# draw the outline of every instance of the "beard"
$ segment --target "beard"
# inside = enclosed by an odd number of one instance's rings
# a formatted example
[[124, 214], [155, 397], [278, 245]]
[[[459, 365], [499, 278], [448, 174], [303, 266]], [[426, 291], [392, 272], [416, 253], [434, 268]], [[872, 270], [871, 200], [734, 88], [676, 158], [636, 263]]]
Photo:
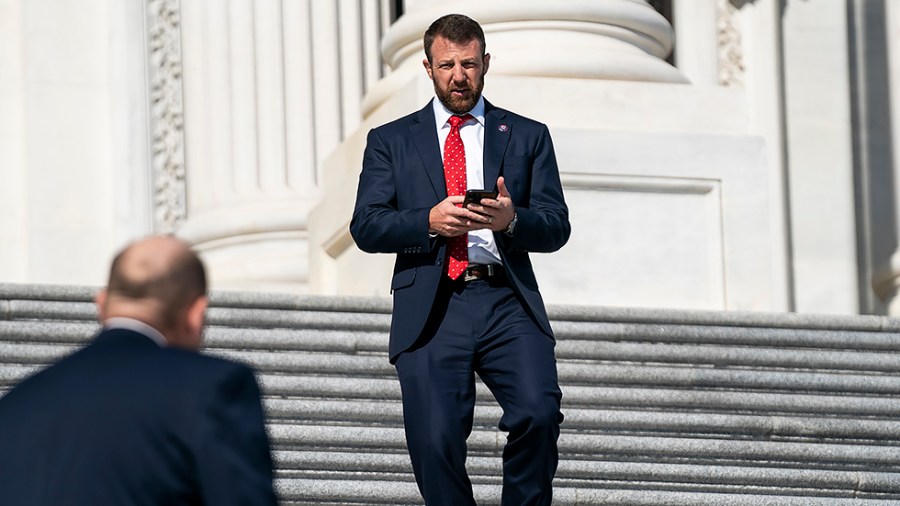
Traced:
[[[443, 105], [450, 111], [458, 115], [468, 113], [477, 103], [481, 96], [484, 84], [483, 75], [476, 84], [471, 86], [460, 88], [451, 84], [449, 88], [442, 88], [440, 84], [435, 80], [433, 83], [436, 95]], [[462, 95], [454, 95], [453, 91], [462, 92]]]

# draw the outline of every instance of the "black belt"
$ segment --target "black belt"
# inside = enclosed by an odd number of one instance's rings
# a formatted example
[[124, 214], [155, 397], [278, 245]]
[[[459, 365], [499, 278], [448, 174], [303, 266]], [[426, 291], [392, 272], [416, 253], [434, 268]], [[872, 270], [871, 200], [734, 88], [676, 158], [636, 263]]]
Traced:
[[469, 264], [460, 277], [464, 282], [468, 282], [480, 279], [484, 279], [501, 276], [503, 275], [503, 266], [499, 264]]

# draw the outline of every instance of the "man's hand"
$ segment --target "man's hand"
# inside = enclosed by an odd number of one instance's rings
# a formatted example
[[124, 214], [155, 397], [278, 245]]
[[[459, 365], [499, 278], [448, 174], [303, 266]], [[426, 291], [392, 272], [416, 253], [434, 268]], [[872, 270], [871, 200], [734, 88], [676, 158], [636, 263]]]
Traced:
[[504, 179], [502, 176], [497, 179], [498, 195], [496, 199], [482, 199], [480, 204], [472, 204], [468, 205], [468, 209], [480, 215], [471, 225], [471, 230], [484, 229], [488, 229], [497, 232], [506, 230], [515, 215], [515, 209], [512, 203], [511, 197], [506, 187]]
[[485, 228], [488, 218], [461, 207], [464, 197], [460, 195], [447, 197], [431, 209], [429, 215], [429, 233], [435, 233], [447, 237], [453, 237], [478, 229]]

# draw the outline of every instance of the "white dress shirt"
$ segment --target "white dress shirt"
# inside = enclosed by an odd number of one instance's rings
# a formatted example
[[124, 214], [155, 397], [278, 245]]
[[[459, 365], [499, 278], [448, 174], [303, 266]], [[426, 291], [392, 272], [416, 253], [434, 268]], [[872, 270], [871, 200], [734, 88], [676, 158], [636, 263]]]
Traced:
[[106, 319], [103, 323], [103, 330], [121, 329], [130, 330], [141, 334], [149, 338], [161, 347], [166, 347], [168, 343], [164, 336], [157, 330], [143, 322], [135, 319], [124, 317], [113, 317]]
[[[492, 189], [496, 187], [496, 181], [485, 182], [483, 166], [485, 110], [484, 99], [482, 96], [469, 114], [474, 118], [462, 124], [459, 129], [461, 139], [464, 145], [466, 154], [466, 167], [467, 189]], [[479, 264], [498, 264], [502, 263], [492, 231], [487, 229], [468, 232], [468, 262]], [[436, 96], [432, 101], [438, 138], [440, 143], [440, 151], [443, 156], [445, 142], [450, 130], [450, 126], [448, 120], [454, 113], [448, 110]]]

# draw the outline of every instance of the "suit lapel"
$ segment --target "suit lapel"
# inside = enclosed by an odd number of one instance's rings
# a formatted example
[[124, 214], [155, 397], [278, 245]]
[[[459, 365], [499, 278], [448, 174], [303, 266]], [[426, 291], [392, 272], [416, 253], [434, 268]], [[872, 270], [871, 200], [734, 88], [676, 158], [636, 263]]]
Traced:
[[[439, 201], [447, 197], [446, 184], [444, 173], [442, 157], [436, 132], [434, 115], [431, 102], [413, 116], [414, 121], [409, 128], [412, 138], [436, 196]], [[504, 120], [506, 116], [506, 112], [495, 107], [485, 99], [485, 135], [483, 161], [485, 188], [490, 189], [496, 187], [496, 180], [501, 174], [502, 163], [508, 144], [513, 126]]]
[[504, 120], [506, 112], [495, 107], [485, 100], [485, 123], [483, 165], [485, 185], [486, 189], [496, 188], [496, 182], [501, 173], [502, 162], [509, 142], [512, 126]]
[[442, 157], [440, 150], [440, 145], [435, 126], [435, 120], [431, 102], [427, 103], [425, 107], [413, 116], [414, 121], [409, 127], [412, 138], [427, 174], [429, 178], [438, 201], [445, 199], [447, 194]]

